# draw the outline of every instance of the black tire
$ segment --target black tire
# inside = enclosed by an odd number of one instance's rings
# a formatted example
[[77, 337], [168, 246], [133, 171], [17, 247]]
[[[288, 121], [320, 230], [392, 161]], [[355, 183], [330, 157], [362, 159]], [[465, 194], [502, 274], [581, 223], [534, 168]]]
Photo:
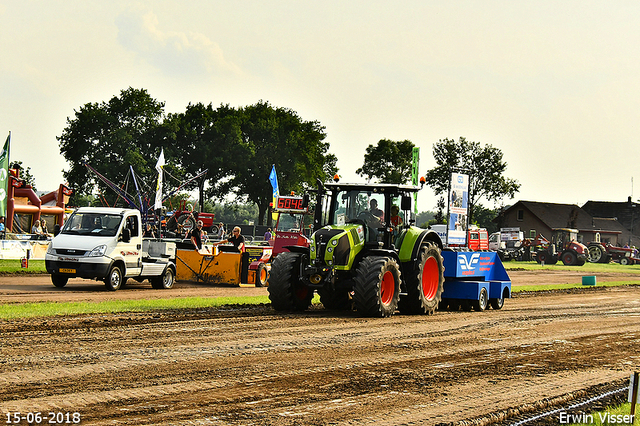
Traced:
[[343, 289], [334, 289], [329, 285], [326, 286], [318, 290], [321, 302], [326, 309], [331, 310], [350, 310], [352, 307], [352, 302], [349, 290]]
[[474, 309], [479, 312], [485, 311], [487, 308], [489, 303], [488, 294], [486, 288], [483, 287], [480, 292], [478, 300], [474, 301], [473, 304]]
[[504, 305], [504, 298], [494, 298], [489, 300], [490, 306], [495, 310], [501, 310]]
[[167, 267], [161, 276], [151, 278], [151, 282], [152, 288], [157, 289], [168, 289], [172, 288], [175, 282], [175, 275], [173, 270], [171, 267]]
[[51, 274], [51, 279], [54, 286], [60, 288], [65, 287], [68, 281], [68, 277], [66, 276], [55, 274]]
[[422, 248], [419, 254], [417, 262], [413, 269], [409, 271], [405, 270], [406, 277], [405, 278], [407, 294], [400, 297], [398, 305], [400, 312], [407, 314], [425, 313], [429, 315], [434, 313], [440, 303], [443, 290], [444, 276], [443, 277], [444, 270], [442, 257], [438, 248], [434, 245], [430, 244]]
[[549, 256], [550, 258], [549, 252], [543, 250], [536, 252], [536, 259], [537, 263], [549, 263]]
[[354, 297], [355, 307], [360, 315], [372, 317], [388, 317], [392, 315], [397, 307], [399, 299], [401, 278], [399, 265], [395, 260], [387, 257], [370, 256], [362, 259], [357, 267], [355, 276]]
[[606, 252], [604, 248], [601, 244], [593, 244], [588, 246], [589, 262], [594, 263], [605, 263], [606, 259]]
[[265, 264], [261, 263], [260, 263], [256, 271], [255, 280], [255, 286], [258, 287], [263, 287], [268, 284], [269, 274]]
[[171, 216], [167, 221], [166, 227], [168, 232], [175, 232], [177, 228], [177, 223], [175, 215], [173, 216]]
[[622, 257], [621, 259], [620, 257], [620, 265], [628, 265], [630, 264], [630, 260], [627, 258], [626, 257]]
[[571, 265], [577, 265], [577, 258], [576, 254], [572, 251], [569, 250], [562, 253], [561, 257], [563, 264], [568, 266]]
[[196, 226], [196, 224], [195, 220], [192, 215], [188, 214], [183, 214], [177, 218], [177, 222], [182, 228], [182, 232], [188, 233], [189, 232]]
[[212, 236], [217, 236], [219, 229], [217, 225], [212, 225], [208, 230], [209, 234]]
[[117, 291], [123, 284], [125, 280], [121, 268], [118, 266], [112, 266], [112, 267], [107, 275], [104, 280], [106, 286], [108, 290], [113, 291]]
[[298, 311], [308, 309], [314, 294], [313, 290], [300, 281], [300, 267], [302, 260], [302, 255], [298, 253], [288, 252], [283, 252], [278, 255], [272, 264], [268, 289], [269, 296], [273, 309], [280, 311]]

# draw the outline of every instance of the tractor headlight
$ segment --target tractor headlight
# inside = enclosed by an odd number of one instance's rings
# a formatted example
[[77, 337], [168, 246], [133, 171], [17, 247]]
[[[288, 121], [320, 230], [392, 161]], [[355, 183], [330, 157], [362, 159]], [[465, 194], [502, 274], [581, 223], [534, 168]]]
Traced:
[[105, 245], [100, 245], [96, 247], [88, 254], [88, 256], [93, 257], [105, 256], [104, 255], [106, 251], [107, 247], [106, 245]]
[[331, 241], [331, 245], [335, 247], [336, 245], [337, 247], [338, 242], [338, 241], [339, 240], [335, 239]]
[[331, 253], [333, 252], [333, 247], [328, 247], [327, 250], [330, 254]]

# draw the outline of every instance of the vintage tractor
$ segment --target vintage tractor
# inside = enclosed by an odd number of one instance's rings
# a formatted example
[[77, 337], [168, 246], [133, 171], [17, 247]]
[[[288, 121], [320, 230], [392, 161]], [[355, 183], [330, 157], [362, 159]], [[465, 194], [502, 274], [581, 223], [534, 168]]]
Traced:
[[559, 260], [565, 265], [574, 265], [581, 266], [589, 260], [589, 252], [586, 246], [576, 241], [578, 232], [578, 229], [558, 228], [552, 229], [552, 240], [550, 241], [540, 234], [529, 244], [536, 249], [536, 259], [537, 263], [554, 264]]
[[618, 262], [622, 265], [632, 265], [638, 262], [635, 249], [627, 247], [620, 247], [612, 245], [608, 243], [602, 243], [598, 241], [592, 241], [587, 244], [589, 255], [589, 261], [593, 263], [608, 263], [612, 261]]
[[[421, 313], [432, 314], [438, 306], [443, 290], [443, 273], [442, 242], [436, 232], [415, 227], [410, 219], [413, 193], [419, 191], [418, 187], [393, 184], [351, 184], [331, 183], [323, 184], [319, 182], [316, 199], [313, 231], [310, 247], [288, 246], [289, 252], [280, 253], [272, 263], [268, 289], [272, 307], [277, 310], [307, 310], [316, 290], [322, 303], [327, 309], [349, 309], [354, 305], [360, 316], [389, 317], [398, 309], [403, 313]], [[391, 217], [392, 206], [399, 206], [400, 214]]]
[[166, 231], [178, 235], [183, 236], [193, 228], [196, 224], [197, 220], [201, 220], [203, 223], [203, 230], [204, 230], [214, 235], [218, 233], [218, 226], [214, 222], [214, 214], [210, 213], [194, 211], [193, 205], [185, 200], [182, 200], [179, 207], [167, 221], [166, 224]]

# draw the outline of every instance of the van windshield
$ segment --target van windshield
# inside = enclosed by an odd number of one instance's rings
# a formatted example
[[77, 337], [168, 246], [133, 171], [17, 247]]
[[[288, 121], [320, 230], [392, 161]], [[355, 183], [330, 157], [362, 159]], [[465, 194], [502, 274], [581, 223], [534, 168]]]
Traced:
[[75, 212], [71, 216], [65, 223], [60, 232], [64, 234], [82, 235], [97, 236], [115, 236], [119, 229], [122, 219], [122, 215], [94, 213], [84, 213]]

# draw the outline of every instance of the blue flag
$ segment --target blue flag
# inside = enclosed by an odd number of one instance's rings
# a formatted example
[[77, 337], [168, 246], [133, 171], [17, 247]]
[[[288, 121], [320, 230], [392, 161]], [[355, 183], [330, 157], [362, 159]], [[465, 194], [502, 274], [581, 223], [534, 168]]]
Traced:
[[273, 164], [272, 169], [272, 170], [269, 176], [269, 179], [273, 189], [273, 197], [275, 197], [279, 196], [279, 192], [277, 178], [275, 167]]

